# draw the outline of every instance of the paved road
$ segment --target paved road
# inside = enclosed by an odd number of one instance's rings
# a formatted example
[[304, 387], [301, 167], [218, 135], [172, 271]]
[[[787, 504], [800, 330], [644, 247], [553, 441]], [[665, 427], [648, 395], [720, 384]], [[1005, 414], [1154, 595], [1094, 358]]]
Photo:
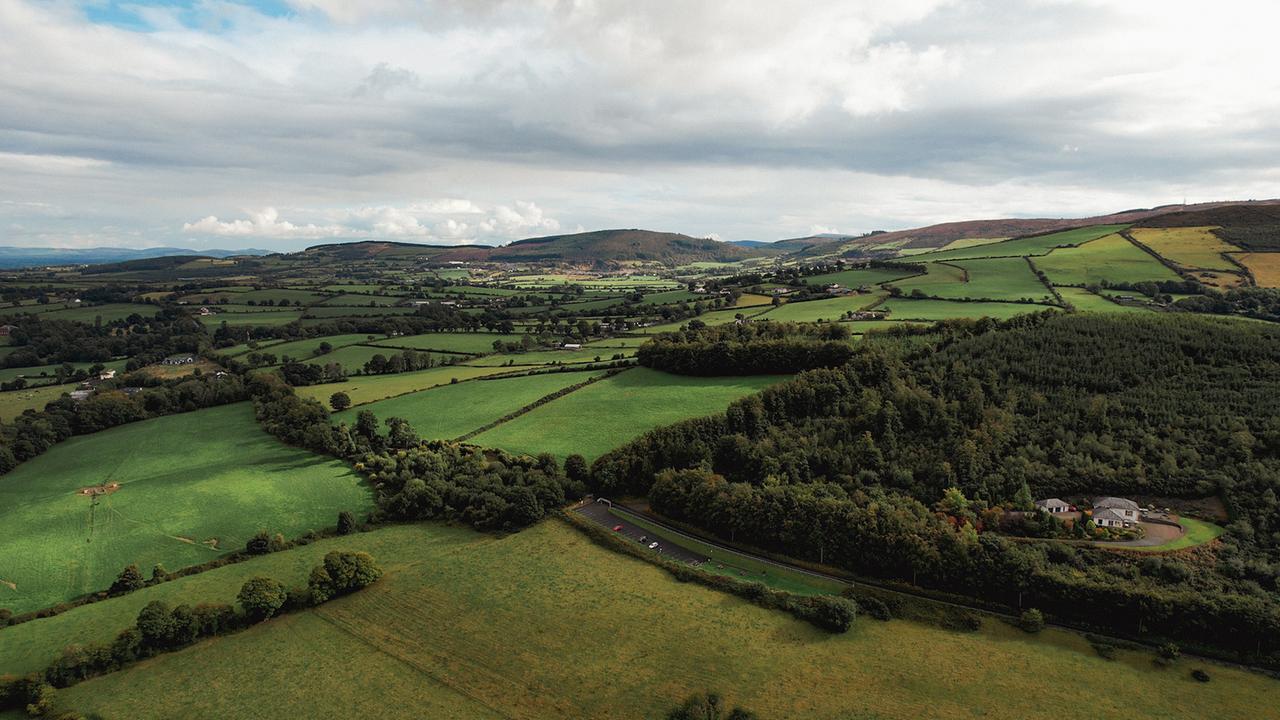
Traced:
[[616, 534], [640, 544], [640, 538], [646, 538], [643, 544], [646, 548], [651, 543], [657, 541], [659, 545], [655, 552], [667, 557], [697, 566], [709, 559], [695, 553], [675, 543], [662, 532], [647, 530], [614, 515], [606, 503], [590, 502], [579, 507], [574, 511], [609, 529], [620, 527]]

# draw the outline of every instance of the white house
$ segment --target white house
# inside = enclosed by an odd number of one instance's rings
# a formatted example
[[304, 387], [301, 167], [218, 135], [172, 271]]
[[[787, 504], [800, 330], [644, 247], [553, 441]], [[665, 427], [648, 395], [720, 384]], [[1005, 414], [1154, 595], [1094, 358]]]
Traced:
[[577, 343], [565, 343], [562, 347], [567, 350], [580, 350], [582, 347], [582, 345]]
[[1099, 511], [1106, 510], [1114, 511], [1115, 515], [1120, 518], [1123, 523], [1137, 522], [1140, 517], [1140, 509], [1136, 502], [1124, 498], [1108, 497], [1101, 497], [1093, 499], [1093, 504], [1095, 523], [1097, 523], [1097, 516]]
[[1036, 507], [1052, 514], [1070, 512], [1070, 504], [1058, 498], [1049, 498], [1042, 500], [1038, 500], [1034, 503]]
[[100, 372], [98, 376], [99, 380], [108, 380], [114, 378], [117, 372], [113, 369], [107, 369]]
[[1092, 519], [1095, 525], [1099, 527], [1123, 527], [1129, 524], [1118, 512], [1110, 508], [1107, 508], [1099, 510], [1095, 510], [1092, 515]]

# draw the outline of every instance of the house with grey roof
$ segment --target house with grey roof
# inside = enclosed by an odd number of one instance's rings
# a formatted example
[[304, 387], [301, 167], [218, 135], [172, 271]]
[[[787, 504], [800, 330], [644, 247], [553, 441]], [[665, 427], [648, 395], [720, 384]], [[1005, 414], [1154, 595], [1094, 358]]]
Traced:
[[1051, 514], [1061, 513], [1065, 513], [1071, 510], [1070, 504], [1058, 498], [1047, 498], [1049, 499], [1036, 500], [1034, 504], [1038, 509], [1042, 509]]
[[1097, 527], [1124, 527], [1130, 524], [1117, 510], [1110, 508], [1105, 508], [1100, 510], [1095, 509], [1092, 515], [1092, 520]]
[[1140, 516], [1140, 509], [1136, 502], [1124, 498], [1108, 497], [1100, 497], [1093, 500], [1093, 504], [1095, 524], [1098, 524], [1097, 517], [1099, 511], [1106, 510], [1113, 511], [1125, 523], [1139, 522]]

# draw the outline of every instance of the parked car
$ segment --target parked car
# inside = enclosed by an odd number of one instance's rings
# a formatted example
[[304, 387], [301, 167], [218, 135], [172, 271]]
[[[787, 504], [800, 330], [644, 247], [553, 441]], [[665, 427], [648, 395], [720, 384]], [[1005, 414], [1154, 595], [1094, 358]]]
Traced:
[[623, 529], [623, 525], [618, 524], [613, 527], [613, 531], [617, 532], [621, 532]]
[[647, 535], [642, 535], [639, 539], [638, 541], [642, 544], [646, 543], [648, 540]]
[[655, 541], [649, 545], [649, 549], [657, 549], [659, 545], [659, 543]]

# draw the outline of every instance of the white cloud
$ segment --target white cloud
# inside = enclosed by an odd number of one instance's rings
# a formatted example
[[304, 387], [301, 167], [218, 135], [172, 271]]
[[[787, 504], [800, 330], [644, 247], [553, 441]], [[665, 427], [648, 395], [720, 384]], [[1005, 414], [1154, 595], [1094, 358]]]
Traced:
[[250, 238], [299, 239], [342, 238], [409, 240], [450, 244], [479, 243], [494, 244], [544, 232], [552, 233], [560, 229], [559, 222], [544, 215], [542, 209], [532, 202], [516, 201], [513, 206], [501, 205], [485, 207], [466, 199], [447, 198], [427, 200], [403, 206], [366, 206], [349, 209], [298, 210], [298, 214], [323, 216], [327, 223], [293, 222], [280, 219], [280, 213], [273, 207], [247, 213], [247, 218], [224, 221], [213, 215], [182, 225], [186, 234]]

